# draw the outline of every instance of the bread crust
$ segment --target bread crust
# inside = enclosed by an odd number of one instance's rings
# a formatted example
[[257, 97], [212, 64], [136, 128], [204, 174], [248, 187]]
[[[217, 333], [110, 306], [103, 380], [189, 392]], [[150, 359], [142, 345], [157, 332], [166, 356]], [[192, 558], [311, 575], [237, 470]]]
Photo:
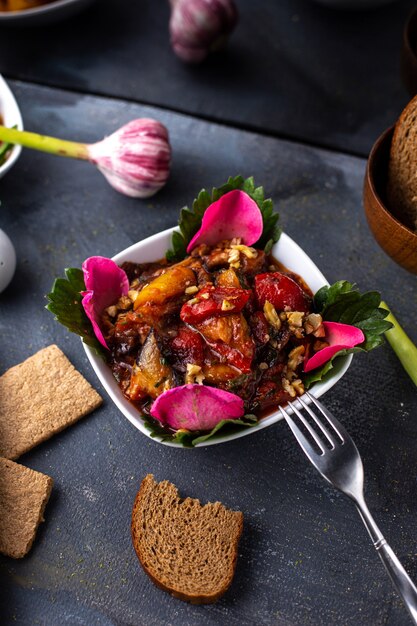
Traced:
[[[227, 591], [231, 584], [233, 579], [236, 567], [238, 555], [238, 543], [243, 531], [243, 514], [240, 512], [232, 512], [237, 515], [238, 524], [237, 531], [234, 538], [233, 553], [230, 574], [223, 582], [222, 586], [217, 592], [205, 594], [190, 594], [172, 586], [166, 584], [155, 576], [154, 572], [143, 561], [141, 549], [141, 538], [138, 533], [139, 522], [144, 506], [145, 493], [148, 487], [148, 484], [151, 479], [155, 486], [157, 485], [152, 474], [148, 474], [143, 480], [135, 499], [132, 511], [132, 517], [131, 528], [132, 540], [135, 551], [143, 569], [157, 587], [169, 593], [174, 597], [192, 604], [210, 604], [216, 602]], [[201, 506], [198, 500], [191, 500], [197, 502]], [[176, 491], [178, 496], [178, 492], [174, 486]], [[169, 485], [173, 486], [170, 482]]]
[[393, 214], [404, 224], [412, 230], [417, 231], [417, 95], [407, 105], [396, 122], [390, 149], [390, 155], [388, 167], [387, 196], [388, 204]]

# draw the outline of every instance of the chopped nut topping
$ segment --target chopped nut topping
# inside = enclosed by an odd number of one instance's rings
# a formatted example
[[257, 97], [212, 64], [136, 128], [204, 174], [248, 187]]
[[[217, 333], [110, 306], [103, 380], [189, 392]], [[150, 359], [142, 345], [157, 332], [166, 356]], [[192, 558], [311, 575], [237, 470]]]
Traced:
[[317, 337], [325, 337], [325, 330], [323, 325], [323, 321], [321, 315], [312, 313], [305, 318], [304, 326], [306, 334], [312, 334]]
[[109, 316], [110, 317], [116, 317], [118, 312], [118, 309], [116, 305], [113, 305], [106, 308], [105, 311]]
[[279, 315], [281, 321], [286, 321], [287, 318], [286, 313], [282, 312]]
[[275, 272], [277, 268], [276, 269], [275, 265], [270, 265], [268, 269], [273, 272]]
[[288, 369], [295, 371], [298, 366], [302, 363], [304, 359], [305, 347], [302, 345], [296, 347], [289, 353], [288, 360]]
[[293, 398], [297, 395], [295, 390], [290, 382], [287, 378], [283, 377], [282, 380], [282, 386], [284, 390], [285, 391], [289, 394], [291, 398]]
[[122, 295], [119, 299], [117, 303], [117, 306], [119, 310], [125, 310], [131, 308], [132, 304], [132, 300], [126, 295]]
[[263, 310], [266, 318], [269, 323], [278, 331], [281, 327], [281, 320], [277, 313], [275, 307], [267, 300], [264, 305]]
[[260, 370], [267, 370], [269, 366], [268, 365], [267, 363], [263, 362], [261, 362], [258, 367], [259, 367]]
[[193, 305], [198, 303], [199, 301], [199, 299], [197, 298], [193, 298], [187, 301], [187, 302], [189, 305]]
[[234, 248], [232, 248], [229, 253], [228, 258], [228, 262], [231, 267], [238, 268], [240, 267], [240, 253], [238, 249]]
[[231, 245], [231, 249], [233, 250], [237, 250], [242, 253], [248, 258], [255, 258], [259, 255], [258, 254], [257, 250], [253, 248], [242, 244], [237, 244], [239, 245]]
[[284, 369], [284, 373], [287, 379], [291, 382], [296, 378], [296, 373], [292, 370], [285, 367]]
[[185, 294], [190, 295], [198, 292], [198, 290], [199, 290], [197, 286], [190, 286], [185, 289]]
[[318, 314], [312, 313], [305, 317], [304, 326], [307, 335], [318, 329], [322, 323], [322, 318], [320, 314]]
[[325, 329], [323, 324], [321, 324], [318, 329], [313, 332], [313, 335], [316, 337], [325, 337]]
[[292, 386], [295, 390], [298, 395], [303, 395], [305, 390], [302, 381], [299, 379], [295, 379], [297, 380], [292, 381]]
[[132, 289], [128, 291], [128, 296], [132, 303], [134, 303], [137, 298], [139, 294], [139, 291]]
[[236, 247], [232, 247], [230, 252], [229, 255], [228, 260], [229, 262], [233, 262], [239, 260], [240, 256], [239, 248], [238, 250]]
[[222, 311], [226, 311], [231, 310], [235, 308], [235, 305], [227, 300], [226, 299], [222, 301], [221, 309]]
[[205, 377], [202, 371], [201, 367], [195, 364], [187, 363], [187, 370], [185, 380], [185, 384], [192, 384], [196, 383], [198, 384], [202, 384]]
[[293, 312], [289, 312], [287, 313], [287, 317], [290, 328], [301, 328], [303, 323], [303, 319], [305, 314], [303, 312], [295, 311]]
[[[201, 299], [205, 299], [205, 300], [209, 299], [210, 295], [209, 293], [202, 293], [200, 297]], [[209, 284], [208, 282], [207, 285]]]

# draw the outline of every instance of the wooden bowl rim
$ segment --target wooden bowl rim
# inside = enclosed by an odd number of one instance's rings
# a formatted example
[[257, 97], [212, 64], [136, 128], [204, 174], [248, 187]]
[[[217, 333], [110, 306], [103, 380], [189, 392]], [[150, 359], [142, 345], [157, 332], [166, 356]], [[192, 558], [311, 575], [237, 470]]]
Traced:
[[374, 163], [382, 148], [389, 139], [391, 141], [395, 126], [391, 126], [380, 135], [374, 144], [370, 152], [367, 163], [366, 176], [369, 187], [371, 191], [378, 203], [378, 206], [387, 218], [403, 231], [405, 236], [414, 240], [417, 246], [417, 233], [414, 232], [393, 215], [391, 211], [387, 208], [375, 184], [374, 175]]

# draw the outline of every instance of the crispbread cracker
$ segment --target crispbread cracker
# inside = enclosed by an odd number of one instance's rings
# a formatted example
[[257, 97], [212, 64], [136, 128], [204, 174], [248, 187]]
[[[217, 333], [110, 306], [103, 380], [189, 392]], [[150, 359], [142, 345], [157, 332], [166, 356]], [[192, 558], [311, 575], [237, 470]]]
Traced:
[[0, 457], [0, 552], [14, 558], [20, 558], [26, 555], [32, 546], [39, 524], [44, 521], [43, 514], [53, 486], [53, 479], [46, 475], [23, 466], [7, 459]]
[[55, 344], [41, 350], [20, 364], [13, 367], [0, 377], [0, 455], [13, 460], [67, 427], [99, 406], [103, 402], [100, 396], [74, 367], [60, 349]]

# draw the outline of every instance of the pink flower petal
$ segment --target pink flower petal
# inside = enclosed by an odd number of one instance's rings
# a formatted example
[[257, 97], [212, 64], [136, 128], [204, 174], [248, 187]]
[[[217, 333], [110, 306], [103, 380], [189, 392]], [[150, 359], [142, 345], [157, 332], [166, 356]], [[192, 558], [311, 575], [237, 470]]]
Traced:
[[192, 431], [200, 430], [207, 431], [215, 427], [223, 419], [236, 419], [242, 417], [244, 413], [244, 407], [243, 400], [234, 394], [220, 389], [196, 384], [188, 384], [166, 391], [157, 398], [151, 408], [151, 415], [162, 423], [174, 429], [186, 429]]
[[204, 214], [200, 230], [194, 235], [187, 248], [187, 253], [200, 244], [213, 245], [225, 239], [229, 240], [235, 237], [240, 237], [245, 245], [251, 246], [261, 237], [263, 229], [263, 223], [261, 211], [255, 201], [245, 192], [238, 190], [234, 190], [227, 193], [208, 207]]
[[307, 372], [322, 366], [332, 358], [339, 350], [352, 348], [362, 343], [365, 339], [364, 333], [358, 328], [351, 325], [334, 322], [322, 322], [326, 332], [324, 339], [330, 345], [315, 353], [304, 365], [304, 371]]
[[127, 295], [129, 288], [129, 282], [126, 273], [112, 260], [104, 257], [96, 256], [85, 260], [82, 266], [86, 288], [87, 290], [81, 294], [83, 296], [82, 303], [85, 311], [93, 326], [94, 331], [97, 338], [104, 347], [108, 348], [102, 332], [100, 328], [101, 318], [104, 309], [113, 304], [123, 295]]

